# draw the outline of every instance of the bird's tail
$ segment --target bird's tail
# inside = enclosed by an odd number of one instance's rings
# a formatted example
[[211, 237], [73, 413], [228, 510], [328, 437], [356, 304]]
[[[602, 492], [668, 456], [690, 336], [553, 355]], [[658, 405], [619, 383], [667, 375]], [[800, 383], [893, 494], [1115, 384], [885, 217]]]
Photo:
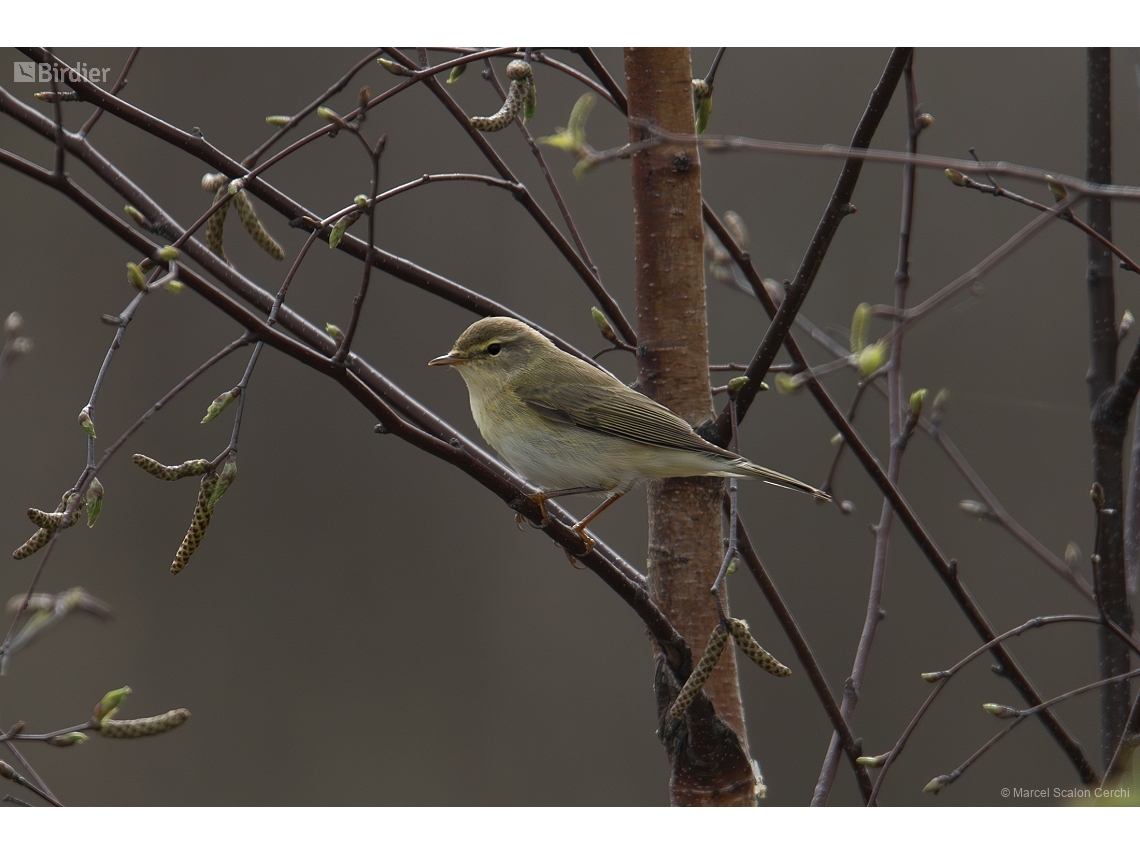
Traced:
[[809, 494], [815, 498], [828, 502], [832, 501], [832, 497], [825, 492], [798, 480], [770, 469], [758, 465], [746, 460], [742, 460], [740, 466], [741, 474], [747, 473], [748, 476], [765, 480], [769, 484]]

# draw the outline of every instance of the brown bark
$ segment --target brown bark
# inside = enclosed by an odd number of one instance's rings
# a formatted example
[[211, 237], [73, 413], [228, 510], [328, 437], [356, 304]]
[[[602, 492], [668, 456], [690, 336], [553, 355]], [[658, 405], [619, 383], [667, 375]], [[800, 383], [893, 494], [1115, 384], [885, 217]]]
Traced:
[[[699, 156], [695, 145], [670, 144], [635, 153], [631, 163], [634, 203], [639, 382], [643, 391], [695, 425], [713, 417], [709, 380]], [[723, 481], [715, 477], [652, 481], [648, 487], [649, 523], [648, 575], [651, 595], [699, 656], [720, 618], [709, 590], [723, 558], [721, 500]], [[693, 717], [712, 716], [706, 705], [698, 705], [687, 715], [684, 738], [669, 747], [674, 766], [670, 795], [674, 804], [754, 804], [754, 780], [748, 756], [735, 659], [730, 645], [704, 688], [718, 716], [736, 736], [711, 721], [697, 722]], [[688, 49], [629, 48], [624, 52], [630, 115], [673, 133], [694, 134], [691, 60]], [[646, 130], [631, 124], [631, 142], [645, 138]], [[727, 738], [735, 747], [717, 744]]]

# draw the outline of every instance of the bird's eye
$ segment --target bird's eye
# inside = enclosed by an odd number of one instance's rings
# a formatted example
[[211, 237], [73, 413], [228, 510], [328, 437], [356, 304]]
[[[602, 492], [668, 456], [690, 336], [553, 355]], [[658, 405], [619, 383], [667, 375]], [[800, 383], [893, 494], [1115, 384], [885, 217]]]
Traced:
[[492, 356], [497, 355], [501, 352], [502, 346], [499, 342], [495, 342], [490, 344], [486, 347], [486, 352]]

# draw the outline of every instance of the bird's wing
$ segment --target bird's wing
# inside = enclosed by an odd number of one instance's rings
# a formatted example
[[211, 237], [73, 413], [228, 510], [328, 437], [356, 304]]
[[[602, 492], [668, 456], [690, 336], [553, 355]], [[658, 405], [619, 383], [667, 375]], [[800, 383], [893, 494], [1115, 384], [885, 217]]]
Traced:
[[515, 389], [516, 393], [523, 404], [543, 417], [593, 431], [660, 447], [694, 451], [734, 461], [738, 456], [700, 438], [686, 422], [667, 408], [616, 381], [613, 385], [570, 383]]

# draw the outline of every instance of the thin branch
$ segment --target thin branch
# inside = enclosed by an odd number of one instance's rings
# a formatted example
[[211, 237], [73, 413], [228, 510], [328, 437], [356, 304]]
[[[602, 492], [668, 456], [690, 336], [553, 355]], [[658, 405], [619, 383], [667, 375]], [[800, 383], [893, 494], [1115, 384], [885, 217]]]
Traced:
[[[601, 281], [597, 266], [593, 263], [557, 184], [536, 141], [524, 123], [521, 114], [515, 116], [514, 122], [521, 132], [538, 164], [558, 207], [580, 257], [586, 264], [595, 278]], [[505, 100], [506, 94], [496, 76], [489, 60], [485, 60], [486, 70], [489, 75], [489, 79], [499, 96]]]
[[885, 781], [885, 777], [904, 749], [910, 737], [934, 702], [952, 677], [973, 661], [998, 645], [1029, 630], [1052, 624], [1079, 622], [1101, 624], [1101, 620], [1093, 616], [1069, 614], [1034, 618], [1021, 625], [999, 635], [974, 650], [950, 668], [939, 672], [932, 672], [924, 677], [938, 682], [916, 712], [883, 762], [868, 804], [872, 806], [876, 805], [879, 793]]
[[718, 49], [708, 72], [704, 78], [704, 81], [708, 87], [710, 95], [713, 89], [716, 74], [722, 59], [727, 49], [725, 46]]
[[[895, 511], [924, 556], [949, 589], [954, 600], [983, 640], [988, 641], [996, 635], [978, 605], [958, 577], [956, 563], [947, 559], [927, 532], [901, 493], [890, 481], [879, 462], [858, 435], [818, 379], [811, 377], [805, 384], [828, 418], [849, 444], [863, 467], [881, 492], [890, 499]], [[739, 246], [724, 225], [705, 202], [703, 211], [705, 222], [721, 241], [737, 265], [768, 315], [774, 317], [777, 310], [750, 258]], [[1096, 781], [1096, 775], [1079, 744], [1049, 710], [1042, 710], [1043, 724], [1073, 764], [1085, 783]], [[1026, 700], [1035, 703], [1040, 702], [1040, 695], [1027, 676], [1003, 647], [997, 646], [993, 653], [1003, 671]], [[807, 364], [794, 337], [789, 333], [783, 343], [793, 361]]]
[[[749, 382], [739, 391], [737, 401], [739, 417], [743, 420], [759, 389], [759, 385], [773, 361], [809, 291], [842, 220], [854, 209], [849, 204], [864, 163], [861, 159], [849, 158], [845, 163], [827, 206], [798, 270], [750, 363]], [[867, 149], [911, 55], [910, 48], [897, 48], [892, 53], [880, 80], [874, 90], [852, 139], [850, 149]], [[707, 432], [707, 436], [715, 437], [722, 445], [728, 434], [727, 413], [722, 410], [715, 423]], [[719, 235], [723, 243], [732, 237]]]
[[[889, 500], [883, 499], [879, 523], [875, 528], [875, 544], [865, 617], [841, 709], [845, 719], [850, 720], [858, 701], [878, 626], [884, 615], [882, 604], [885, 590], [887, 563], [894, 510]], [[896, 314], [890, 357], [887, 371], [889, 456], [887, 478], [895, 486], [899, 481], [905, 444], [902, 422], [902, 321]], [[904, 165], [897, 266], [894, 279], [896, 313], [904, 312], [910, 281], [909, 255], [915, 203], [916, 167]], [[917, 93], [913, 73], [913, 51], [907, 57], [904, 69], [909, 154], [915, 154], [922, 127], [917, 120]], [[840, 749], [840, 737], [837, 731], [832, 737], [812, 799], [813, 806], [825, 805], [833, 786]]]
[[[501, 315], [522, 320], [542, 332], [564, 351], [589, 361], [589, 357], [558, 336], [504, 306], [431, 271], [375, 247], [373, 265], [393, 276], [482, 316]], [[106, 98], [102, 90], [80, 80], [76, 85], [84, 88], [90, 100], [102, 103], [109, 112], [201, 159], [211, 167], [231, 177], [240, 177], [246, 173], [239, 164], [198, 137], [161, 122], [126, 102]], [[66, 142], [71, 153], [77, 156], [102, 180], [136, 207], [168, 237], [183, 236], [185, 231], [143, 193], [88, 142], [68, 134]], [[311, 230], [321, 219], [259, 178], [247, 183], [244, 188], [290, 219], [296, 226]], [[54, 132], [52, 123], [0, 88], [0, 112], [8, 113], [30, 129], [50, 139]], [[42, 181], [36, 166], [8, 152], [0, 152], [0, 160], [29, 176]], [[365, 242], [346, 234], [337, 248], [361, 260], [368, 254]], [[246, 300], [257, 302], [245, 286], [231, 284]], [[224, 281], [228, 279], [214, 265], [206, 268]], [[327, 235], [330, 227], [322, 226], [322, 234]]]
[[343, 90], [360, 70], [374, 62], [384, 52], [378, 49], [371, 52], [355, 64], [340, 78], [315, 99], [291, 117], [287, 123], [275, 131], [270, 137], [243, 160], [242, 164], [249, 168], [254, 167], [263, 154], [269, 150], [280, 139], [334, 95]]
[[589, 69], [594, 72], [601, 84], [611, 95], [611, 102], [625, 115], [628, 111], [628, 101], [620, 86], [605, 67], [592, 49], [588, 48], [574, 48], [573, 52], [580, 56]]
[[[191, 269], [183, 271], [185, 284], [247, 329], [252, 338], [263, 341], [288, 356], [334, 379], [367, 407], [388, 431], [458, 467], [538, 525], [543, 517], [525, 481], [406, 394], [354, 353], [343, 366], [331, 362], [335, 346], [329, 337], [283, 305], [280, 311], [280, 324], [310, 345], [285, 336]], [[691, 652], [684, 640], [648, 595], [642, 576], [600, 540], [592, 551], [578, 558], [616, 592], [637, 613], [666, 655], [671, 669], [684, 681], [692, 667]], [[57, 180], [48, 171], [0, 150], [0, 161], [65, 194], [105, 228], [147, 255], [158, 249], [143, 235], [133, 230], [70, 179]], [[268, 309], [273, 299], [211, 253], [199, 241], [187, 241], [186, 252], [214, 276], [255, 305]], [[546, 502], [547, 523], [542, 532], [564, 549], [577, 553], [582, 550], [582, 540], [571, 528], [575, 520], [554, 502]], [[177, 232], [177, 224], [137, 187], [115, 179], [119, 171], [104, 161], [95, 169], [127, 195], [127, 199], [148, 216]], [[0, 96], [0, 107], [11, 113], [7, 100]]]
[[789, 640], [835, 732], [839, 734], [844, 751], [852, 765], [856, 780], [864, 799], [869, 799], [871, 791], [869, 774], [865, 768], [857, 763], [856, 759], [861, 753], [856, 739], [830, 690], [827, 680], [815, 655], [774, 582], [763, 566], [742, 521], [737, 519], [737, 548], [772, 609], [786, 636]]
[[[115, 83], [109, 93], [116, 96], [125, 86], [128, 81], [128, 75], [141, 49], [137, 47], [132, 49]], [[104, 113], [103, 108], [97, 108], [93, 114], [81, 127], [76, 135], [82, 138], [87, 136]]]
[[[588, 265], [578, 254], [534, 199], [528, 190], [521, 198], [521, 202], [546, 235], [570, 263], [598, 301], [602, 310], [624, 339], [631, 344], [636, 344], [636, 333], [622, 312], [620, 307]], [[499, 156], [481, 133], [472, 126], [469, 118], [440, 82], [432, 76], [424, 79], [426, 85], [471, 138], [492, 167], [503, 179], [521, 185], [508, 166]], [[411, 67], [411, 60], [393, 48], [385, 48], [388, 53], [402, 63]]]
[[[1098, 233], [1078, 217], [1069, 209], [1058, 218], [1073, 225], [1088, 236], [1102, 245], [1120, 259], [1120, 267], [1127, 271], [1140, 273], [1140, 267], [1126, 254], [1114, 244]], [[999, 186], [991, 180], [990, 184], [981, 183], [967, 176], [962, 176], [960, 186], [998, 197], [1009, 199], [1042, 212], [1049, 211], [1049, 206]]]
[[21, 617], [26, 610], [39, 582], [44, 569], [53, 551], [57, 539], [54, 533], [42, 550], [41, 556], [20, 606], [16, 611], [7, 631], [3, 644], [0, 644], [0, 678], [6, 674], [10, 645], [17, 625]]
[[1007, 727], [997, 733], [949, 775], [938, 776], [927, 786], [938, 785], [935, 793], [955, 781], [972, 765], [1015, 728], [1034, 714], [1063, 701], [1095, 689], [1113, 685], [1118, 685], [1133, 677], [1140, 676], [1140, 668], [1132, 671], [1107, 678], [1079, 687], [1044, 701], [1036, 706], [1027, 709], [1012, 711], [1015, 717]]

